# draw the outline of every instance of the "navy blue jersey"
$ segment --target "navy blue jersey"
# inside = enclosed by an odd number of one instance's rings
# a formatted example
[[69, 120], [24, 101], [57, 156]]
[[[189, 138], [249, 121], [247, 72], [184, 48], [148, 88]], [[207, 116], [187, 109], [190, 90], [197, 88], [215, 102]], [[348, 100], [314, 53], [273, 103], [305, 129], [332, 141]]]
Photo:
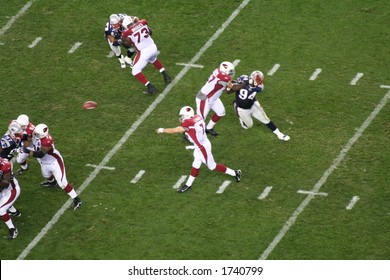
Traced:
[[255, 87], [251, 87], [248, 82], [246, 82], [244, 87], [236, 92], [236, 97], [235, 102], [237, 107], [244, 109], [250, 109], [253, 105], [256, 100], [256, 94], [261, 92], [263, 89], [263, 84], [260, 85]]
[[12, 158], [14, 153], [19, 146], [19, 143], [15, 142], [15, 140], [8, 134], [4, 134], [0, 139], [0, 157], [8, 159], [10, 161]]

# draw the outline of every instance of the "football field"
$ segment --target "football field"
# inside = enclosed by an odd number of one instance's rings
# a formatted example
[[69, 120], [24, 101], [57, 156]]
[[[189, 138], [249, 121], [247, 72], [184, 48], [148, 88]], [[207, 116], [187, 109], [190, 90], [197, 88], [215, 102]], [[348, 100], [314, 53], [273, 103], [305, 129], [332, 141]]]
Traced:
[[[16, 240], [6, 240], [7, 228], [3, 224], [0, 255], [2, 260], [24, 259], [29, 260], [390, 260], [390, 103], [389, 49], [390, 43], [390, 1], [309, 1], [213, 0], [131, 1], [20, 1], [2, 1], [0, 16], [0, 60], [1, 97], [0, 128], [5, 133], [9, 120], [26, 113], [33, 124], [46, 123], [65, 161], [67, 177], [82, 199], [82, 207], [73, 212], [70, 198], [59, 188], [40, 187], [42, 179], [38, 162], [29, 158], [30, 169], [18, 178], [22, 192], [15, 205], [23, 215], [12, 219], [20, 232]], [[267, 114], [280, 130], [291, 137], [290, 141], [282, 142], [263, 124], [255, 120], [253, 128], [246, 130], [241, 127], [233, 107], [234, 95], [223, 94], [221, 98], [227, 113], [215, 127], [218, 137], [209, 136], [216, 161], [242, 171], [242, 181], [238, 183], [230, 177], [208, 169], [203, 165], [190, 191], [180, 194], [175, 190], [184, 183], [191, 170], [192, 151], [180, 135], [156, 134], [157, 127], [178, 127], [179, 109], [187, 104], [195, 108], [195, 97], [211, 73], [224, 60], [236, 64], [236, 77], [259, 69], [265, 74], [264, 89], [258, 98]], [[160, 92], [151, 96], [143, 94], [144, 87], [132, 76], [130, 67], [121, 70], [118, 60], [112, 54], [104, 36], [104, 27], [111, 13], [125, 13], [147, 19], [160, 52], [159, 57], [173, 81], [166, 87], [160, 73], [150, 64], [143, 72]], [[82, 104], [89, 99], [99, 103], [95, 110], [82, 110]]]

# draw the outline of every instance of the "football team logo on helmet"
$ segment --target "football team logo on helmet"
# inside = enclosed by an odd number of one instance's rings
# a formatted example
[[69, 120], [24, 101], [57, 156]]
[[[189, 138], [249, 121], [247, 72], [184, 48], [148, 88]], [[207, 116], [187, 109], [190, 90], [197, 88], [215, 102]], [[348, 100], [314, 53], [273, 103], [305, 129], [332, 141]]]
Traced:
[[224, 73], [228, 75], [232, 78], [234, 77], [235, 73], [235, 69], [234, 65], [230, 62], [226, 61], [220, 64], [219, 70], [223, 73]]
[[256, 70], [251, 73], [249, 81], [249, 85], [252, 87], [254, 87], [258, 86], [262, 84], [264, 79], [264, 76], [262, 72], [258, 70]]
[[181, 122], [187, 119], [194, 117], [194, 109], [189, 106], [185, 106], [181, 108], [179, 112], [179, 121]]
[[38, 124], [35, 128], [33, 133], [37, 138], [41, 139], [47, 136], [49, 131], [49, 129], [47, 125], [43, 124]]

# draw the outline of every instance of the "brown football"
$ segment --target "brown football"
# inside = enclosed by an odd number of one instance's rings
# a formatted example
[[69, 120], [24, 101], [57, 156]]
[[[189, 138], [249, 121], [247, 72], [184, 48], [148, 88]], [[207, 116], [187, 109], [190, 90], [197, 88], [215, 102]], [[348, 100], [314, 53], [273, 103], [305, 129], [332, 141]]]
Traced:
[[83, 109], [89, 110], [90, 109], [95, 109], [97, 107], [97, 103], [94, 101], [86, 101], [83, 105]]

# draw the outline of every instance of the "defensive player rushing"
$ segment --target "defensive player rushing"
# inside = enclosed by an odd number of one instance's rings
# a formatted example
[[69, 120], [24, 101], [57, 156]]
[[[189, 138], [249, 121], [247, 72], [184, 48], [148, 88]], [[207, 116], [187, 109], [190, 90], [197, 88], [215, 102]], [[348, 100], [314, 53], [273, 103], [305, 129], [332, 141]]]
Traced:
[[35, 128], [33, 135], [32, 141], [33, 141], [34, 150], [32, 151], [24, 147], [24, 152], [37, 159], [40, 164], [42, 176], [47, 180], [41, 183], [43, 186], [52, 187], [56, 186], [58, 184], [73, 200], [73, 209], [75, 210], [80, 207], [82, 203], [72, 185], [68, 183], [66, 173], [64, 161], [59, 151], [54, 147], [54, 141], [52, 137], [49, 133], [49, 128], [44, 124], [38, 124]]
[[239, 87], [231, 82], [235, 74], [235, 70], [234, 65], [230, 62], [226, 61], [221, 63], [219, 67], [214, 70], [207, 81], [196, 96], [196, 104], [197, 106], [196, 111], [197, 115], [199, 115], [206, 121], [207, 116], [211, 108], [215, 112], [209, 121], [206, 128], [206, 133], [210, 134], [213, 136], [217, 136], [218, 134], [213, 128], [218, 121], [226, 114], [225, 108], [220, 98], [223, 92], [235, 90]]
[[148, 80], [142, 72], [148, 63], [152, 63], [155, 68], [162, 74], [166, 84], [170, 83], [171, 79], [165, 70], [162, 64], [158, 58], [158, 50], [156, 45], [151, 36], [152, 34], [152, 30], [145, 19], [139, 20], [137, 18], [129, 16], [125, 16], [122, 23], [124, 30], [122, 33], [122, 39], [118, 39], [118, 44], [127, 44], [131, 43], [137, 51], [137, 53], [134, 59], [132, 70], [132, 75], [140, 82], [147, 87], [147, 90], [143, 92], [148, 95], [156, 93], [157, 89]]
[[256, 70], [251, 73], [250, 78], [246, 75], [241, 75], [237, 80], [238, 84], [242, 84], [244, 86], [242, 88], [236, 91], [236, 98], [234, 104], [235, 109], [238, 115], [241, 126], [245, 129], [251, 128], [253, 125], [253, 121], [252, 117], [258, 120], [266, 125], [280, 140], [285, 141], [291, 140], [289, 136], [281, 133], [274, 123], [269, 119], [259, 102], [256, 98], [257, 93], [261, 93], [264, 88], [263, 79], [264, 81], [264, 74], [260, 71]]
[[29, 154], [23, 152], [23, 147], [30, 148], [28, 149], [33, 150], [32, 137], [33, 132], [35, 128], [34, 124], [30, 123], [28, 115], [22, 114], [16, 119], [16, 123], [19, 124], [23, 132], [23, 136], [21, 140], [20, 146], [21, 146], [18, 150], [18, 154], [16, 160], [20, 167], [16, 172], [17, 175], [21, 175], [26, 171], [28, 170], [29, 166], [27, 162], [27, 157], [28, 159]]
[[200, 115], [194, 115], [194, 110], [188, 106], [184, 106], [179, 112], [179, 116], [180, 126], [173, 128], [158, 128], [156, 133], [179, 134], [185, 132], [189, 140], [194, 144], [195, 148], [193, 154], [194, 158], [190, 175], [185, 185], [178, 189], [178, 193], [183, 193], [191, 188], [194, 181], [198, 175], [202, 163], [206, 165], [211, 170], [215, 170], [229, 175], [236, 178], [237, 183], [241, 181], [241, 170], [234, 170], [222, 164], [216, 163], [213, 156], [211, 143], [207, 137], [205, 130], [205, 123], [203, 119]]
[[12, 221], [11, 216], [19, 217], [21, 215], [20, 211], [13, 206], [15, 202], [19, 196], [21, 191], [19, 184], [17, 180], [13, 175], [11, 163], [7, 159], [0, 157], [0, 191], [1, 189], [0, 198], [0, 214], [1, 218], [9, 229], [8, 239], [12, 239], [16, 238], [19, 232]]
[[105, 36], [108, 43], [112, 51], [118, 59], [120, 63], [121, 68], [126, 68], [126, 62], [132, 67], [132, 62], [131, 58], [136, 50], [130, 45], [123, 45], [127, 50], [127, 55], [125, 56], [122, 55], [121, 46], [117, 40], [121, 38], [121, 35], [123, 31], [122, 23], [123, 19], [128, 14], [120, 13], [118, 14], [112, 14], [106, 24], [105, 29]]

